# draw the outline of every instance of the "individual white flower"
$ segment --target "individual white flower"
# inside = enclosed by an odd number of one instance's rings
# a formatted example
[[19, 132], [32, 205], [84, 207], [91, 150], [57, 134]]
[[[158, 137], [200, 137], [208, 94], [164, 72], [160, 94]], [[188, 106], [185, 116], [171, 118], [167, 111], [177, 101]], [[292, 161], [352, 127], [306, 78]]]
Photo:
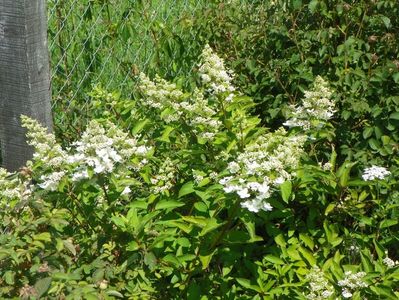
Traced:
[[368, 168], [365, 169], [363, 174], [362, 176], [363, 180], [367, 181], [371, 181], [377, 179], [383, 179], [391, 174], [391, 172], [386, 169], [386, 168], [373, 165], [372, 167]]
[[347, 289], [345, 287], [342, 291], [342, 296], [345, 298], [350, 298], [354, 295]]
[[128, 195], [131, 191], [132, 190], [128, 187], [125, 187], [121, 194], [122, 195]]
[[274, 180], [274, 184], [279, 185], [285, 182], [285, 179], [283, 177], [279, 177]]
[[245, 189], [241, 189], [237, 191], [237, 193], [239, 196], [239, 197], [243, 199], [243, 198], [247, 198], [251, 196], [249, 193], [247, 188], [243, 188]]

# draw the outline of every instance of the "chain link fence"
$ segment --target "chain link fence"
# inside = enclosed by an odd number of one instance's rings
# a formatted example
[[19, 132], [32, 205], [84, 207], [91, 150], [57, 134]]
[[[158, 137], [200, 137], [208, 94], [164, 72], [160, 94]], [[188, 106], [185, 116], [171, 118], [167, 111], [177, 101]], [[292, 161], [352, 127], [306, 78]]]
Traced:
[[197, 55], [202, 50], [192, 42], [196, 38], [191, 26], [194, 16], [206, 8], [207, 0], [88, 0], [48, 0], [48, 31], [51, 60], [54, 122], [57, 132], [73, 130], [79, 131], [83, 120], [89, 116], [88, 105], [90, 98], [88, 94], [95, 85], [100, 85], [107, 90], [119, 90], [124, 97], [129, 97], [134, 87], [136, 75], [140, 72], [153, 74], [157, 73], [165, 77], [173, 77], [190, 72], [196, 64]]

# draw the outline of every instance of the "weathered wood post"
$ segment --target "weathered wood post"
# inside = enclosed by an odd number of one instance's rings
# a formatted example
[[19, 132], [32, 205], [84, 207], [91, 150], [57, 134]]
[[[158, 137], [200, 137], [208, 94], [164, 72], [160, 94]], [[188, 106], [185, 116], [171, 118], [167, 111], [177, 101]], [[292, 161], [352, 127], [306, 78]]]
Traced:
[[0, 136], [2, 165], [12, 172], [23, 166], [32, 155], [32, 149], [26, 144], [25, 131], [20, 124], [20, 115], [24, 114], [36, 119], [52, 130], [51, 106], [50, 101], [51, 94], [50, 85], [49, 60], [47, 41], [47, 23], [46, 0], [0, 0]]

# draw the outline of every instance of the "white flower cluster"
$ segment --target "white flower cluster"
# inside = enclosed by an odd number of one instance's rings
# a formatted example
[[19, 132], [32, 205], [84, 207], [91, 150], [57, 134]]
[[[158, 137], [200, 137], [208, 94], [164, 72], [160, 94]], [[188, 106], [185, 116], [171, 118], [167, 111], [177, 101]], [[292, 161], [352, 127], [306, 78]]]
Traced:
[[194, 133], [204, 140], [212, 140], [215, 136], [220, 130], [222, 126], [222, 122], [218, 120], [217, 113], [217, 109], [214, 107], [205, 99], [203, 95], [197, 88], [190, 99], [190, 102], [182, 102], [181, 105], [185, 112], [187, 119], [188, 124], [192, 126]]
[[382, 181], [385, 177], [390, 175], [391, 174], [386, 168], [373, 165], [372, 167], [368, 168], [365, 169], [363, 174], [362, 176], [363, 180], [367, 181], [371, 181], [377, 179], [381, 179]]
[[180, 103], [184, 98], [184, 94], [174, 83], [170, 83], [157, 75], [152, 82], [145, 74], [141, 73], [139, 77], [140, 81], [139, 88], [145, 96], [141, 103], [146, 106], [163, 111], [167, 109], [171, 110], [166, 115], [165, 112], [163, 117], [166, 122], [170, 122], [177, 121], [182, 114]]
[[39, 187], [51, 191], [55, 191], [62, 179], [66, 176], [71, 176], [72, 181], [78, 181], [89, 178], [89, 173], [102, 174], [113, 172], [116, 165], [129, 162], [126, 166], [135, 170], [139, 169], [145, 165], [147, 161], [145, 157], [151, 149], [144, 145], [139, 145], [137, 140], [133, 138], [129, 138], [128, 134], [118, 129], [114, 124], [108, 123], [106, 129], [96, 121], [90, 122], [80, 141], [74, 142], [67, 152], [61, 149], [61, 145], [57, 144], [53, 135], [47, 133], [45, 128], [41, 126], [38, 122], [27, 117], [22, 117], [22, 125], [27, 128], [28, 132], [27, 136], [30, 138], [30, 144], [34, 146], [35, 150], [34, 159], [46, 167], [43, 174], [40, 179]]
[[174, 182], [176, 170], [175, 169], [174, 164], [170, 158], [169, 157], [164, 160], [162, 164], [158, 170], [158, 174], [151, 178], [151, 183], [153, 184], [152, 191], [155, 194], [159, 194], [169, 190], [173, 187], [175, 182]]
[[215, 54], [209, 45], [205, 45], [201, 55], [202, 61], [199, 68], [199, 72], [203, 83], [207, 86], [209, 86], [209, 91], [217, 95], [224, 93], [229, 93], [225, 100], [227, 102], [231, 102], [234, 95], [235, 87], [231, 84], [233, 77], [233, 72], [225, 68], [223, 59], [222, 59], [217, 55]]
[[17, 175], [12, 173], [9, 173], [6, 169], [0, 168], [0, 200], [5, 200], [0, 202], [0, 208], [4, 206], [9, 206], [13, 200], [27, 200], [32, 193], [33, 187], [28, 180], [23, 181], [19, 179]]
[[219, 183], [223, 185], [225, 193], [230, 193], [235, 192], [242, 199], [248, 199], [241, 203], [242, 207], [246, 208], [252, 212], [258, 212], [261, 210], [268, 211], [272, 210], [271, 204], [264, 200], [270, 197], [275, 187], [286, 181], [291, 179], [291, 172], [298, 166], [300, 158], [303, 152], [303, 147], [306, 137], [302, 136], [287, 136], [287, 133], [282, 127], [275, 132], [258, 137], [255, 143], [251, 144], [244, 149], [244, 152], [240, 153], [237, 158], [229, 163], [227, 169], [231, 175], [221, 179]]
[[399, 266], [399, 261], [395, 260], [397, 261], [392, 260], [388, 255], [388, 252], [385, 252], [386, 256], [383, 260], [383, 263], [389, 268], [393, 268]]
[[107, 130], [96, 121], [91, 121], [82, 136], [81, 140], [72, 144], [74, 154], [68, 156], [67, 160], [69, 164], [76, 166], [73, 173], [73, 180], [79, 180], [88, 178], [89, 170], [93, 170], [95, 174], [110, 173], [114, 170], [116, 164], [122, 163], [135, 156], [141, 158], [140, 162], [134, 167], [141, 166], [146, 163], [145, 157], [151, 149], [144, 145], [138, 145], [138, 141], [133, 138], [129, 138], [127, 133], [120, 130], [113, 124], [107, 124]]
[[67, 154], [56, 141], [55, 136], [47, 131], [48, 130], [35, 120], [23, 115], [21, 116], [22, 126], [28, 129], [26, 136], [27, 136], [28, 140], [28, 144], [34, 147], [35, 151], [33, 157], [36, 161], [41, 161], [44, 168], [49, 169], [59, 168], [61, 166], [65, 163]]
[[143, 104], [147, 106], [151, 107], [160, 111], [160, 115], [163, 120], [168, 123], [180, 120], [185, 122], [193, 128], [193, 132], [203, 139], [208, 141], [213, 139], [222, 126], [222, 122], [218, 120], [216, 104], [211, 104], [197, 88], [191, 95], [186, 95], [178, 89], [176, 85], [168, 82], [158, 77], [153, 81], [141, 73], [139, 88], [144, 95]]
[[334, 289], [333, 287], [324, 276], [323, 271], [319, 269], [316, 265], [311, 271], [306, 277], [306, 278], [309, 282], [310, 293], [306, 295], [305, 294], [306, 299], [311, 300], [318, 300], [329, 299], [334, 293]]
[[327, 83], [321, 76], [317, 76], [314, 83], [314, 87], [312, 91], [305, 91], [303, 100], [301, 106], [291, 106], [292, 112], [292, 117], [283, 124], [288, 127], [302, 127], [305, 131], [315, 127], [317, 128], [323, 125], [324, 122], [329, 120], [333, 115], [335, 111], [334, 109], [335, 103], [330, 99], [332, 92], [329, 88]]
[[352, 297], [354, 292], [357, 290], [368, 286], [363, 280], [363, 277], [367, 275], [366, 274], [365, 272], [352, 273], [351, 271], [347, 271], [346, 273], [345, 271], [345, 277], [344, 279], [339, 281], [338, 285], [342, 287], [342, 295], [344, 298], [348, 298]]
[[40, 179], [42, 182], [42, 183], [38, 185], [45, 190], [54, 191], [56, 190], [60, 182], [66, 173], [65, 171], [61, 171], [59, 172], [54, 172], [47, 175], [42, 175]]

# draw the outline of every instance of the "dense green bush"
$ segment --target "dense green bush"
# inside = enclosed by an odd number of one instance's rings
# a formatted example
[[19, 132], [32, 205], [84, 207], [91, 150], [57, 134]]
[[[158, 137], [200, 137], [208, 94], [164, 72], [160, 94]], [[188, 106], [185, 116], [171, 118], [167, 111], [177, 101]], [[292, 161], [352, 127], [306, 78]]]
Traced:
[[[90, 122], [79, 140], [64, 148], [34, 120], [22, 117], [30, 140], [36, 151], [32, 162], [15, 174], [0, 170], [1, 233], [0, 238], [0, 296], [4, 298], [36, 299], [40, 298], [73, 299], [315, 299], [398, 299], [399, 265], [397, 261], [398, 221], [397, 169], [393, 164], [389, 170], [357, 162], [337, 163], [334, 147], [335, 130], [330, 121], [333, 113], [338, 114], [331, 87], [320, 77], [315, 78], [314, 85], [304, 93], [303, 100], [287, 110], [289, 129], [270, 130], [260, 125], [260, 119], [249, 114], [254, 105], [252, 100], [238, 91], [232, 83], [234, 75], [224, 68], [223, 62], [207, 45], [202, 54], [197, 76], [175, 84], [158, 77], [152, 80], [142, 73], [139, 77], [139, 90], [135, 100], [125, 99], [116, 93], [110, 93], [98, 86], [91, 93], [90, 111], [96, 119]], [[182, 89], [187, 81], [198, 84], [196, 89]]]
[[379, 162], [383, 160], [390, 161], [397, 156], [399, 138], [396, 129], [399, 124], [399, 56], [398, 23], [399, 1], [293, 0], [289, 1], [278, 0], [274, 1], [212, 1], [212, 6], [202, 12], [202, 17], [195, 19], [193, 23], [200, 40], [207, 41], [224, 57], [231, 68], [239, 74], [235, 81], [245, 94], [251, 96], [257, 104], [255, 111], [261, 118], [264, 125], [278, 128], [286, 117], [287, 105], [299, 103], [304, 90], [308, 90], [316, 76], [322, 76], [331, 83], [339, 111], [336, 115], [333, 122], [336, 128], [336, 138], [333, 142], [339, 154], [338, 160], [342, 162], [346, 159]]

